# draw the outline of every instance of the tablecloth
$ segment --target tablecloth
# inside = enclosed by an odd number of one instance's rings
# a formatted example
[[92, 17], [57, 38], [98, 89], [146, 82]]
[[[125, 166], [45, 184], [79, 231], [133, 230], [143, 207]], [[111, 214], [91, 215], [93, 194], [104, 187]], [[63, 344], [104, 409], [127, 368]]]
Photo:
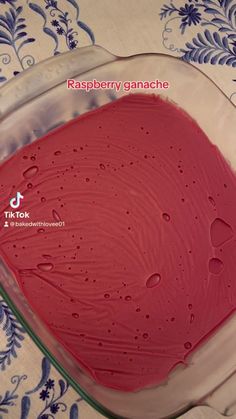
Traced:
[[[123, 56], [145, 52], [160, 52], [176, 56], [191, 63], [202, 70], [222, 89], [232, 102], [236, 103], [236, 0], [79, 0], [0, 0], [0, 86], [29, 67], [46, 58], [72, 49], [95, 43], [104, 47], [114, 54]], [[80, 398], [36, 347], [12, 313], [8, 306], [0, 296], [0, 419], [65, 419], [94, 419], [102, 417]], [[207, 418], [204, 413], [198, 413], [196, 418]]]

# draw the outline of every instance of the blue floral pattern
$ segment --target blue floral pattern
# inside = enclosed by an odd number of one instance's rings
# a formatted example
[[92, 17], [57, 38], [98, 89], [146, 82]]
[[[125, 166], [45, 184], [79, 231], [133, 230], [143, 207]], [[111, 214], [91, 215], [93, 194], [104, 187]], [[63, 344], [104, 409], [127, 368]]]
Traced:
[[7, 390], [4, 395], [0, 395], [0, 414], [8, 414], [9, 412], [10, 407], [14, 406], [19, 396], [16, 392], [17, 392], [18, 388], [23, 380], [24, 380], [28, 377], [25, 375], [20, 376], [16, 375], [11, 378], [11, 384], [13, 384], [13, 388], [11, 390]]
[[[41, 410], [38, 414], [36, 419], [56, 419], [56, 415], [62, 413], [63, 417], [67, 417], [70, 419], [78, 419], [79, 415], [78, 402], [82, 401], [80, 397], [75, 404], [74, 402], [69, 409], [68, 405], [62, 399], [69, 389], [69, 385], [64, 379], [60, 378], [56, 380], [50, 376], [53, 373], [50, 362], [46, 357], [43, 357], [41, 364], [41, 377], [37, 385], [24, 393], [18, 391], [22, 382], [28, 380], [28, 375], [14, 375], [11, 379], [11, 387], [4, 394], [0, 395], [0, 419], [4, 416], [9, 417], [11, 407], [16, 406], [20, 398], [21, 419], [28, 419], [32, 418], [32, 406], [31, 397], [34, 393], [38, 396], [38, 400], [41, 400], [42, 404]], [[17, 351], [21, 348], [21, 344], [25, 337], [25, 331], [13, 314], [7, 304], [2, 300], [0, 300], [0, 325], [6, 336], [6, 348], [0, 351], [0, 372], [5, 370], [7, 366], [11, 364], [12, 358], [17, 358]], [[63, 416], [68, 413], [68, 415]]]
[[[73, 20], [69, 17], [69, 13], [58, 6], [58, 1], [52, 0], [44, 0], [44, 5], [45, 11], [37, 4], [29, 2], [29, 7], [35, 12], [42, 16], [44, 20], [44, 27], [43, 29], [46, 34], [50, 36], [54, 39], [55, 45], [54, 54], [58, 54], [58, 47], [59, 43], [58, 39], [58, 35], [65, 37], [66, 45], [69, 50], [75, 48], [78, 44], [78, 39], [76, 39], [78, 32], [71, 25]], [[75, 10], [76, 15], [75, 20], [78, 27], [84, 30], [87, 34], [91, 42], [94, 43], [95, 39], [93, 33], [89, 27], [83, 22], [79, 20], [79, 7], [76, 0], [67, 0], [67, 2], [71, 4]], [[45, 10], [49, 10], [49, 17], [54, 18], [49, 21], [51, 27], [47, 26], [49, 20]]]
[[5, 334], [6, 340], [6, 348], [0, 348], [0, 371], [5, 370], [7, 366], [11, 364], [12, 358], [16, 358], [18, 349], [21, 348], [21, 344], [24, 339], [24, 335], [25, 331], [18, 321], [12, 313], [7, 304], [2, 300], [0, 300], [0, 325]]
[[[34, 57], [26, 55], [22, 55], [22, 49], [26, 44], [34, 42], [36, 40], [32, 37], [28, 37], [26, 32], [27, 28], [25, 20], [22, 16], [23, 6], [16, 7], [16, 0], [0, 0], [5, 4], [9, 4], [10, 6], [8, 10], [3, 14], [0, 15], [0, 44], [7, 45], [11, 47], [15, 55], [22, 71], [28, 66], [34, 64]], [[10, 55], [6, 53], [7, 54], [3, 54], [5, 59], [5, 64], [10, 63], [11, 59]], [[1, 77], [0, 81], [5, 81], [5, 77]], [[18, 75], [18, 71], [14, 73]]]
[[[6, 390], [4, 395], [0, 395], [0, 418], [9, 417], [11, 408], [17, 404], [19, 399], [21, 399], [20, 406], [20, 419], [32, 419], [32, 407], [34, 410], [34, 419], [56, 419], [58, 414], [63, 413], [63, 418], [74, 419], [79, 419], [79, 409], [78, 404], [82, 399], [78, 398], [70, 407], [62, 400], [69, 388], [69, 384], [63, 379], [55, 380], [50, 377], [51, 373], [51, 365], [48, 359], [44, 357], [42, 361], [41, 369], [42, 371], [40, 380], [36, 387], [22, 394], [22, 389], [20, 396], [19, 388], [23, 381], [27, 381], [28, 377], [27, 375], [16, 375], [11, 378], [12, 389]], [[41, 407], [39, 413], [35, 417], [35, 408], [32, 404], [31, 398], [33, 394], [36, 394], [41, 402]]]
[[80, 10], [77, 0], [38, 0], [34, 1], [28, 0], [23, 7], [18, 0], [0, 0], [0, 5], [1, 9], [0, 16], [0, 45], [5, 45], [5, 51], [0, 54], [0, 62], [3, 66], [0, 69], [0, 83], [6, 82], [7, 78], [4, 73], [4, 66], [14, 62], [14, 66], [13, 75], [15, 76], [23, 70], [34, 64], [36, 60], [33, 53], [29, 54], [25, 53], [25, 48], [27, 44], [37, 44], [36, 36], [32, 32], [29, 34], [29, 22], [24, 16], [27, 8], [31, 10], [42, 27], [43, 32], [49, 37], [52, 43], [52, 49], [51, 54], [54, 55], [66, 50], [71, 50], [79, 46], [80, 33], [85, 32], [89, 43], [95, 43], [94, 34], [87, 24], [80, 20]]
[[[236, 67], [236, 5], [234, 0], [189, 0], [183, 6], [179, 7], [176, 2], [171, 2], [162, 6], [160, 13], [160, 20], [166, 20], [165, 27], [163, 33], [163, 44], [166, 48], [178, 53], [183, 60], [202, 64], [206, 63], [224, 65]], [[172, 31], [167, 25], [174, 19], [179, 19], [179, 28], [182, 35], [187, 31], [190, 26], [198, 26], [198, 33], [189, 41], [185, 42], [184, 48], [176, 48], [172, 43], [169, 47], [165, 45], [166, 33]]]
[[42, 409], [38, 414], [36, 419], [56, 419], [56, 415], [59, 413], [65, 413], [62, 417], [67, 417], [66, 412], [69, 412], [69, 419], [78, 419], [79, 415], [78, 404], [76, 404], [82, 399], [78, 399], [76, 403], [73, 403], [69, 410], [65, 402], [62, 401], [62, 399], [67, 392], [70, 385], [63, 379], [59, 379], [57, 383], [54, 379], [50, 378], [51, 370], [51, 365], [48, 359], [44, 357], [42, 361], [42, 375], [40, 381], [35, 388], [25, 393], [22, 399], [21, 404], [21, 419], [30, 419], [31, 401], [30, 396], [35, 393], [37, 393], [38, 397], [42, 402]]

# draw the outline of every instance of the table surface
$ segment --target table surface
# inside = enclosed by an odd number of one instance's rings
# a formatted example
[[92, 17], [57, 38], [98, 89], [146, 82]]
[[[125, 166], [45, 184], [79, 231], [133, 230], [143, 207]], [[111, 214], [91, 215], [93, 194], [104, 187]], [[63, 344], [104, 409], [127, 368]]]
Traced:
[[[119, 0], [115, 1], [101, 0], [0, 0], [0, 86], [30, 66], [54, 54], [95, 43], [104, 47], [113, 53], [122, 56], [146, 52], [159, 52], [183, 58], [202, 70], [206, 74], [219, 86], [236, 105], [236, 79], [235, 75], [236, 57], [236, 0]], [[51, 418], [88, 419], [97, 419], [102, 417], [78, 396], [37, 348], [14, 317], [6, 304], [0, 297], [0, 419], [47, 419]], [[207, 407], [195, 409], [181, 417], [187, 419], [217, 419], [223, 417]]]

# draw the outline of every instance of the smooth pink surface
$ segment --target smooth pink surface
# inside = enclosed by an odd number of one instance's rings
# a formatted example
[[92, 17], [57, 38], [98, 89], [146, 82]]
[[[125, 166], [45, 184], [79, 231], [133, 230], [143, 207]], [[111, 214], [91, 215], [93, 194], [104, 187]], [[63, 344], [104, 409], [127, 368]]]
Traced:
[[187, 355], [236, 308], [236, 245], [234, 233], [236, 229], [236, 178], [216, 148], [209, 141], [197, 125], [188, 116], [171, 104], [153, 96], [131, 95], [81, 117], [21, 150], [0, 167], [1, 216], [5, 209], [9, 209], [9, 198], [19, 191], [25, 196], [20, 211], [30, 211], [30, 221], [66, 221], [63, 228], [0, 228], [0, 251], [8, 266], [13, 270], [24, 293], [32, 306], [58, 339], [90, 372], [102, 385], [129, 391], [160, 383], [178, 363], [185, 363]]

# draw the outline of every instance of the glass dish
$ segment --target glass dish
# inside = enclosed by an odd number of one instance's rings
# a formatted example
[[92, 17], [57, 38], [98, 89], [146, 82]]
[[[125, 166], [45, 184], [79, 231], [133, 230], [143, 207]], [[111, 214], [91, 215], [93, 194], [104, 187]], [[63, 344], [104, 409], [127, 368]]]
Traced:
[[[112, 90], [87, 92], [78, 90], [73, 91], [66, 88], [66, 80], [70, 78], [78, 80], [115, 80], [119, 81], [132, 80], [169, 80], [170, 89], [151, 91], [169, 99], [187, 111], [198, 123], [208, 136], [218, 147], [234, 169], [236, 168], [236, 145], [235, 136], [236, 116], [235, 107], [221, 91], [200, 71], [179, 59], [159, 54], [145, 54], [125, 58], [115, 57], [100, 47], [92, 46], [65, 53], [42, 62], [27, 70], [5, 85], [0, 91], [0, 161], [12, 156], [17, 150], [79, 115], [101, 106], [129, 93], [121, 90], [117, 94]], [[188, 358], [188, 366], [174, 369], [166, 382], [159, 386], [130, 393], [126, 393], [106, 388], [95, 382], [70, 354], [61, 347], [30, 307], [19, 289], [14, 276], [0, 259], [0, 290], [3, 296], [38, 347], [79, 394], [98, 411], [109, 418], [142, 419], [161, 419], [175, 417], [199, 404], [209, 404], [207, 396], [233, 376], [236, 371], [236, 317], [232, 316]], [[218, 409], [222, 411], [226, 408], [221, 392], [222, 403]], [[227, 400], [228, 405], [232, 403], [233, 394], [231, 400]]]

